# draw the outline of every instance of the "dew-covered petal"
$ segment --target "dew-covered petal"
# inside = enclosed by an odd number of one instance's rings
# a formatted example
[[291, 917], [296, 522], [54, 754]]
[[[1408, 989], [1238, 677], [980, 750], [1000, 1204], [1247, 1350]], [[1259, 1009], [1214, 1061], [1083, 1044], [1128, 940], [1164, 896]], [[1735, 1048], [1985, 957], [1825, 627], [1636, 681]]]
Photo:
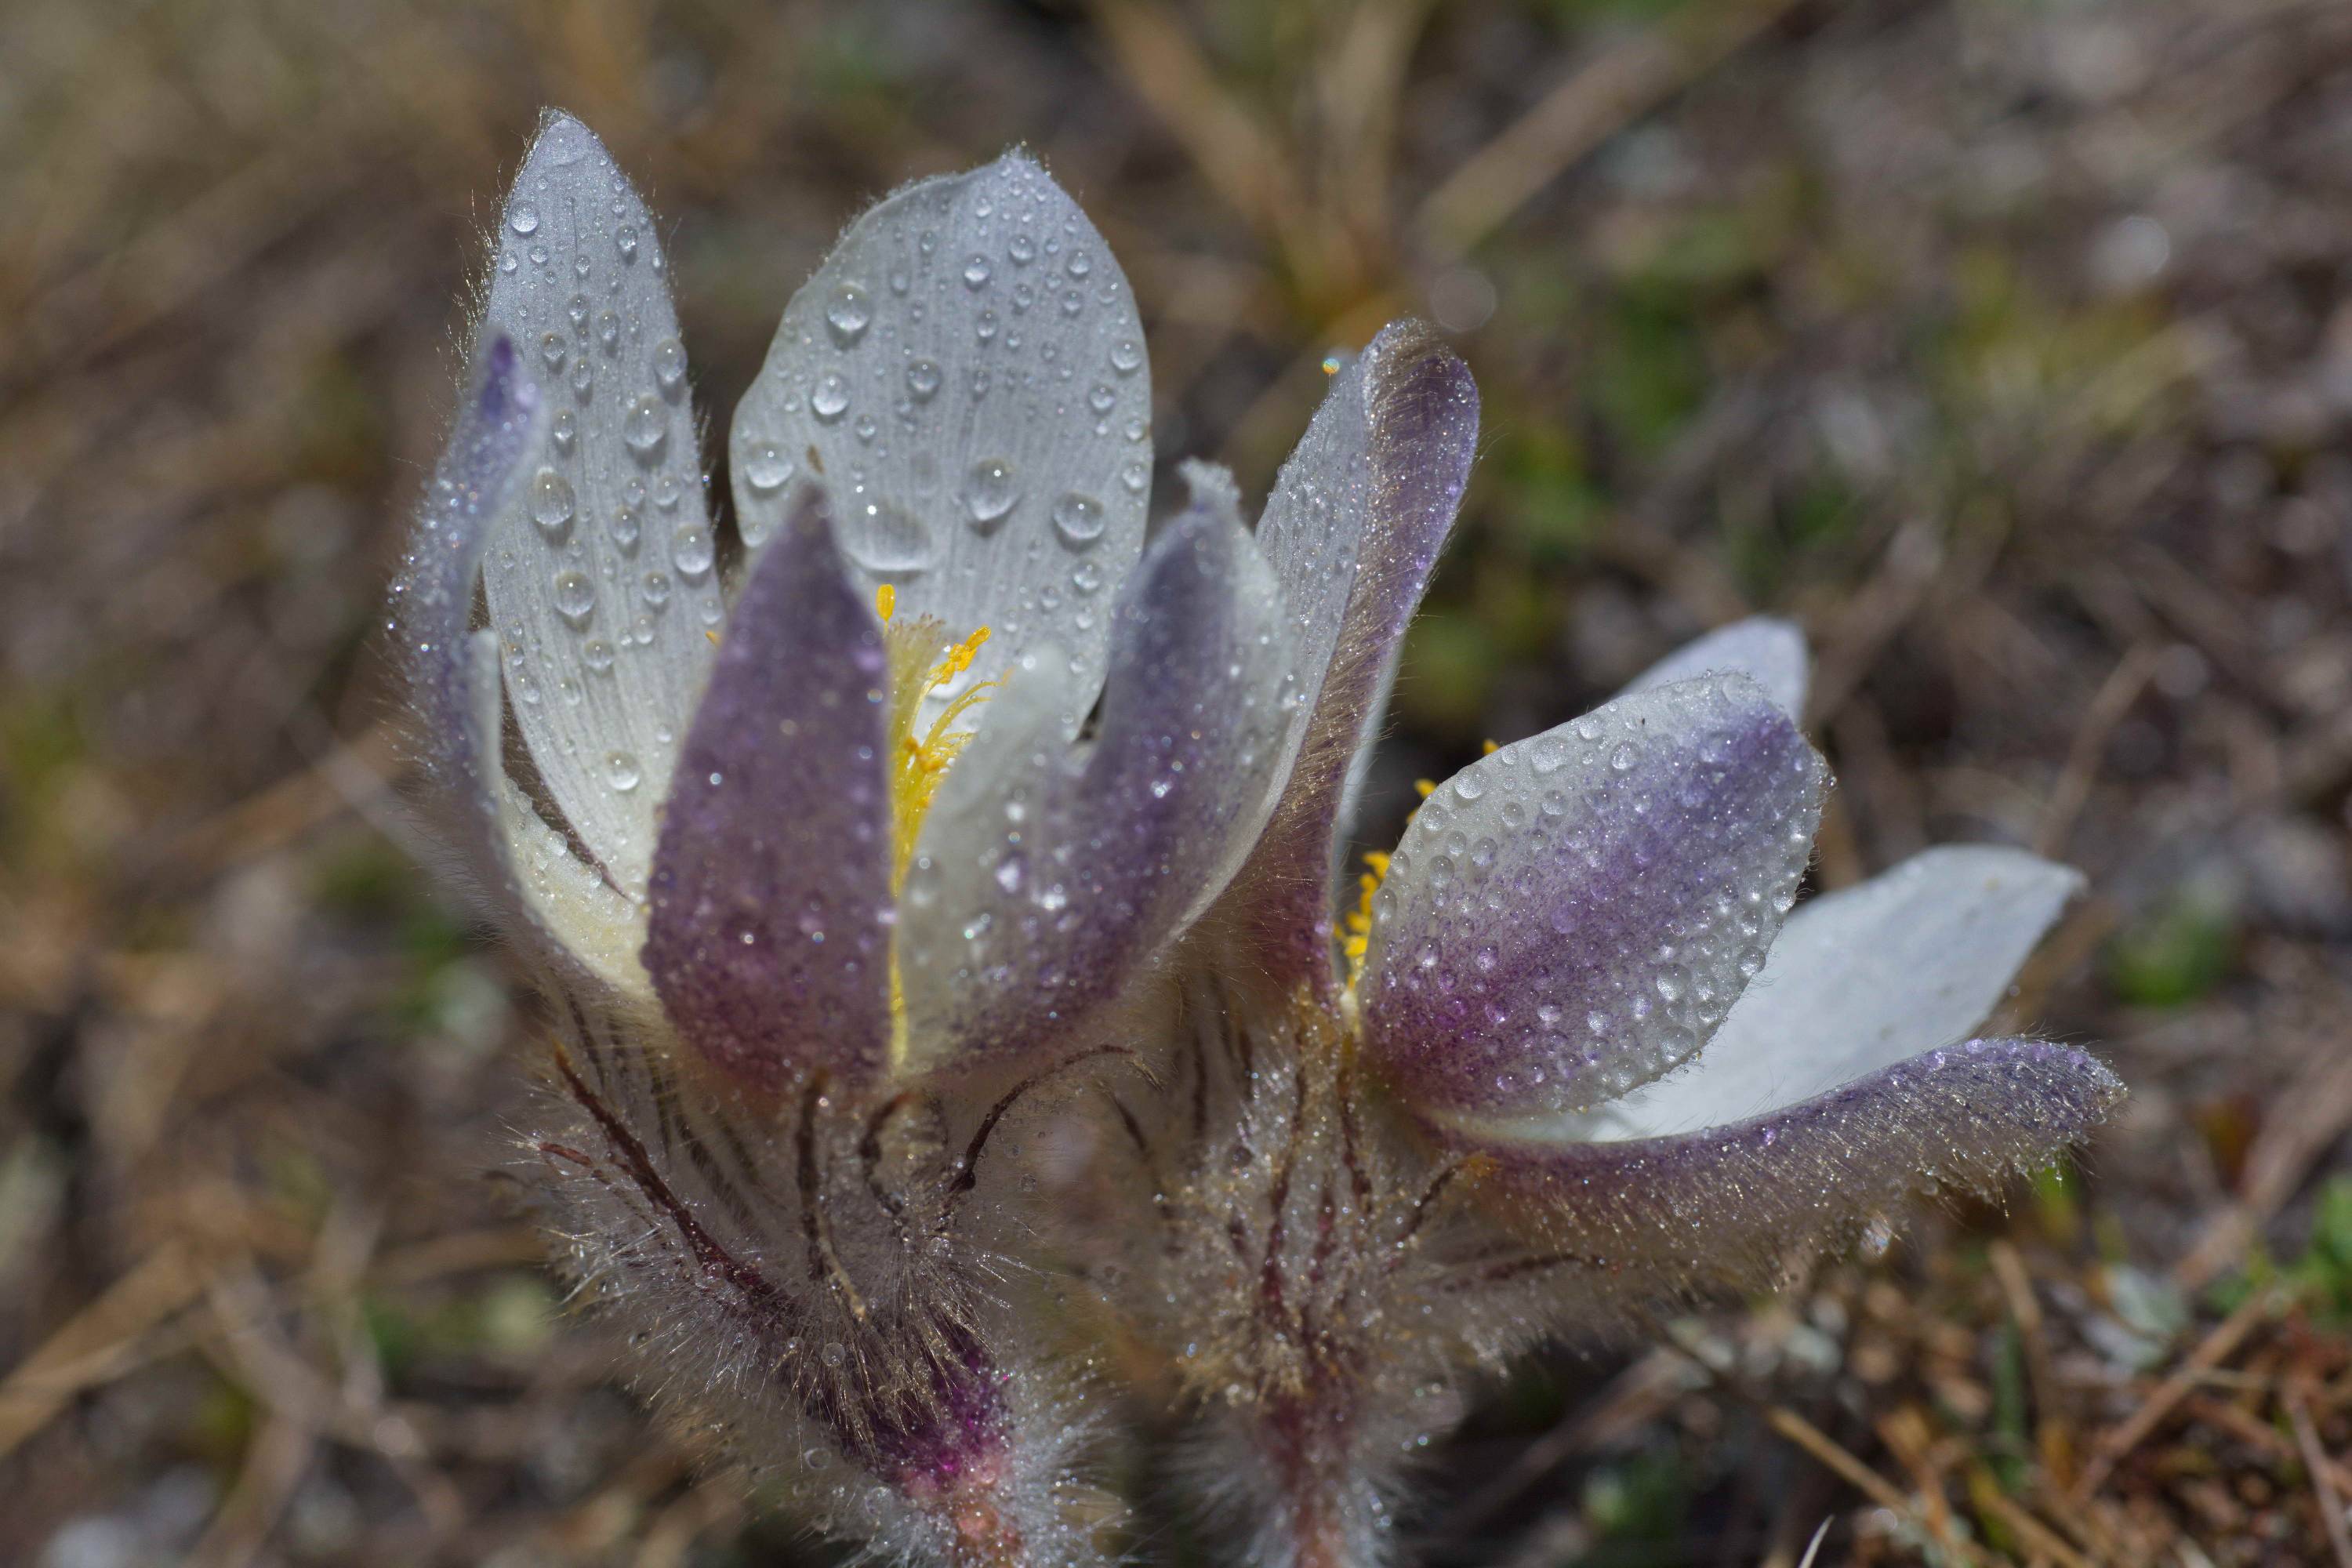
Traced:
[[602, 143], [578, 120], [551, 110], [515, 180], [498, 228], [481, 331], [509, 336], [546, 392], [551, 417], [514, 497], [496, 521], [484, 570], [492, 625], [501, 638], [511, 707], [550, 795], [616, 886], [640, 895], [653, 848], [655, 805], [710, 662], [709, 633], [723, 615], [700, 473], [697, 428], [657, 226]]
[[972, 668], [975, 680], [992, 679], [1029, 649], [1052, 643], [1076, 662], [1081, 717], [1100, 688], [1111, 605], [1141, 550], [1152, 463], [1150, 378], [1133, 294], [1098, 233], [1037, 163], [1016, 151], [981, 169], [910, 184], [861, 216], [786, 308], [762, 370], [734, 416], [730, 459], [740, 529], [754, 546], [778, 521], [791, 479], [815, 473], [834, 494], [841, 546], [865, 585], [895, 584], [898, 615], [933, 616], [956, 637], [985, 624], [993, 633]]
[[1540, 1143], [1455, 1137], [1458, 1149], [1490, 1156], [1493, 1174], [1483, 1189], [1490, 1214], [1566, 1264], [1552, 1275], [1562, 1299], [1579, 1305], [1633, 1305], [1667, 1293], [1775, 1284], [1815, 1247], [1840, 1244], [1897, 1215], [1911, 1194], [1948, 1188], [1990, 1194], [2009, 1174], [2038, 1167], [2090, 1133], [2122, 1097], [2121, 1082], [2092, 1057], [2053, 1043], [2001, 1037], [1933, 1050], [1764, 1117], [1687, 1134], [1607, 1143]]
[[1979, 1027], [2004, 995], [2015, 973], [2082, 882], [2078, 873], [2022, 851], [1997, 847], [1948, 847], [1927, 850], [1869, 882], [1809, 900], [1790, 917], [1765, 963], [1696, 1062], [1555, 1131], [1600, 1139], [1642, 1138], [1734, 1122], [1797, 1103], [1929, 1049], [1962, 1039]]
[[1697, 1053], [1759, 969], [1805, 867], [1823, 792], [1822, 762], [1766, 692], [1746, 677], [1728, 674], [1633, 694], [1472, 764], [1428, 797], [1401, 841], [1378, 896], [1360, 987], [1367, 1058], [1388, 1074], [1416, 1110], [1432, 1118], [1580, 1110], [1654, 1079]]
[[803, 486], [793, 516], [756, 564], [738, 603], [667, 792], [650, 887], [650, 927], [644, 959], [667, 1013], [704, 1059], [751, 1089], [772, 1094], [803, 1068], [823, 1068], [856, 1082], [879, 1071], [889, 1045], [890, 809], [884, 773], [886, 658], [880, 625], [840, 561], [819, 492]]
[[1810, 659], [1803, 632], [1795, 623], [1776, 617], [1754, 616], [1726, 626], [1682, 647], [1626, 684], [1624, 693], [1644, 690], [1713, 673], [1738, 672], [1754, 679], [1790, 717], [1801, 719], [1810, 678]]
[[611, 984], [642, 984], [633, 957], [635, 912], [594, 869], [570, 854], [505, 776], [499, 754], [501, 707], [496, 635], [468, 629], [484, 551], [496, 520], [513, 499], [547, 424], [546, 401], [504, 336], [488, 333], [475, 375], [423, 502], [392, 600], [392, 631], [417, 716], [415, 760], [425, 779], [427, 808], [462, 862], [466, 879], [534, 961], [569, 974], [583, 963]]
[[1064, 740], [1072, 709], [1085, 707], [1085, 684], [1048, 648], [1016, 666], [926, 821], [904, 891], [899, 957], [912, 1065], [946, 1068], [991, 1053], [1051, 1049], [1159, 955], [1170, 936], [1217, 890], [1213, 878], [1244, 805], [1263, 795], [1279, 753], [1278, 689], [1285, 671], [1277, 591], [1223, 493], [1210, 488], [1156, 540], [1118, 609], [1099, 725], [1092, 744], [1074, 749]]
[[1282, 584], [1297, 664], [1278, 793], [1246, 880], [1264, 946], [1286, 948], [1308, 974], [1319, 979], [1329, 965], [1330, 897], [1348, 782], [1381, 720], [1402, 643], [1456, 514], [1474, 452], [1480, 407], [1468, 369], [1419, 322], [1402, 321], [1386, 328], [1353, 363], [1341, 368], [1299, 445], [1282, 470], [1257, 529], [1256, 541]]

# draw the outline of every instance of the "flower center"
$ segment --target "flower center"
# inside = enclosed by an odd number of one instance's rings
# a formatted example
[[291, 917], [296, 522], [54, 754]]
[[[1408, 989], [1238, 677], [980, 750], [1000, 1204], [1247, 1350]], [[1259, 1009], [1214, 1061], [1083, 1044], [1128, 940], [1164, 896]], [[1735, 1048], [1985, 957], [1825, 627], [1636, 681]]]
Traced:
[[[922, 823], [948, 771], [969, 738], [970, 731], [958, 722], [991, 696], [1001, 681], [980, 681], [953, 690], [992, 634], [982, 625], [960, 642], [953, 641], [936, 617], [895, 618], [895, 588], [886, 583], [877, 590], [877, 612], [885, 624], [889, 682], [886, 727], [893, 828], [893, 892], [903, 885]], [[936, 695], [945, 701], [927, 723], [922, 717], [926, 702]]]

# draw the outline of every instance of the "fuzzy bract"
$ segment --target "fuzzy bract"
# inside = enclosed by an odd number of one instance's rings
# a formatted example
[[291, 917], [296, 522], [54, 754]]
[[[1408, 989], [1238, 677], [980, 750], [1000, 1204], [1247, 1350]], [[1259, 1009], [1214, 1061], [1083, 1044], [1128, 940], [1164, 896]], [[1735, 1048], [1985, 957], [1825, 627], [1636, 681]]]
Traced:
[[1192, 1436], [1166, 1468], [1256, 1561], [1335, 1567], [1382, 1553], [1398, 1456], [1454, 1418], [1458, 1374], [1691, 1290], [1765, 1282], [1930, 1185], [1984, 1188], [2087, 1133], [2119, 1091], [2088, 1056], [2035, 1040], [1972, 1037], [2076, 885], [2071, 873], [2011, 849], [1948, 848], [1797, 906], [1828, 776], [1801, 731], [1806, 657], [1793, 626], [1755, 619], [1706, 637], [1589, 714], [1504, 747], [1433, 787], [1395, 850], [1349, 872], [1345, 837], [1401, 648], [1470, 478], [1479, 405], [1468, 370], [1423, 327], [1400, 322], [1343, 363], [1253, 529], [1229, 474], [1187, 465], [1188, 499], [1153, 530], [1149, 365], [1132, 292], [1079, 207], [1025, 155], [906, 187], [858, 219], [797, 295], [730, 426], [731, 533], [710, 510], [659, 228], [601, 143], [574, 119], [548, 115], [502, 208], [474, 334], [474, 374], [417, 521], [392, 622], [419, 719], [417, 762], [453, 862], [544, 992], [545, 1114], [522, 1148], [586, 1289], [629, 1326], [639, 1373], [681, 1416], [716, 1426], [822, 1528], [921, 1560], [997, 1564], [1088, 1562], [1117, 1549], [1118, 1505], [1084, 1468], [1138, 1398], [1168, 1398]]

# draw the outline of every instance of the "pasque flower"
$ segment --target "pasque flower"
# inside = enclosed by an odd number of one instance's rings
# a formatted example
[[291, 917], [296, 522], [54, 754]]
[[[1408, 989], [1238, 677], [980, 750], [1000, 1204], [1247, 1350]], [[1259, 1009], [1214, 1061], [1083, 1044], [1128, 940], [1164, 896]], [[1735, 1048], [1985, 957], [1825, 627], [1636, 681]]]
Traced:
[[793, 300], [729, 438], [732, 532], [713, 522], [659, 231], [602, 145], [573, 119], [548, 116], [502, 210], [475, 334], [475, 374], [415, 531], [393, 617], [419, 720], [419, 760], [451, 857], [545, 993], [549, 1111], [525, 1145], [583, 1281], [629, 1325], [646, 1382], [777, 1476], [820, 1524], [908, 1555], [954, 1563], [1075, 1562], [1105, 1551], [1111, 1500], [1080, 1479], [1081, 1439], [1142, 1397], [1173, 1398], [1197, 1436], [1175, 1473], [1231, 1514], [1254, 1560], [1334, 1565], [1378, 1558], [1400, 1456], [1448, 1420], [1458, 1374], [1679, 1292], [1764, 1281], [1935, 1183], [1980, 1187], [2084, 1134], [2119, 1090], [2088, 1057], [2043, 1042], [1969, 1038], [2071, 891], [2073, 874], [2010, 849], [1940, 849], [1789, 915], [1827, 780], [1798, 727], [1806, 658], [1793, 628], [1759, 619], [1705, 638], [1583, 719], [1495, 751], [1431, 792], [1394, 854], [1343, 868], [1344, 830], [1398, 654], [1471, 470], [1478, 399], [1465, 367], [1420, 326], [1393, 325], [1345, 363], [1251, 530], [1230, 475], [1189, 464], [1181, 509], [1147, 532], [1152, 458], [1148, 365], [1135, 302], [1099, 235], [1024, 155], [902, 189], [857, 220]]

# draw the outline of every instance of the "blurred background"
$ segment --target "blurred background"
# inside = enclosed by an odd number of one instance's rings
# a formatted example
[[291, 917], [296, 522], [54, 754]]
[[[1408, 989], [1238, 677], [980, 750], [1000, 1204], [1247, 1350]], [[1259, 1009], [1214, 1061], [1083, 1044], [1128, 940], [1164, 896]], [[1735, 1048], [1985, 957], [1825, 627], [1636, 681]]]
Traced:
[[1321, 391], [1320, 358], [1410, 311], [1453, 333], [1485, 389], [1484, 451], [1456, 542], [1410, 645], [1368, 837], [1384, 846], [1423, 775], [1567, 718], [1694, 632], [1759, 608], [1801, 618], [1820, 656], [1810, 723], [1840, 777], [1813, 877], [1834, 888], [1940, 840], [2022, 843], [2084, 867], [2094, 889], [2029, 972], [2017, 1018], [2103, 1050], [2134, 1090], [2123, 1118], [2080, 1163], [1808, 1277], [1791, 1295], [1672, 1323], [1663, 1344], [1574, 1346], [1490, 1390], [1403, 1524], [1405, 1560], [1451, 1568], [1794, 1563], [1825, 1518], [1822, 1563], [2352, 1564], [2352, 1183], [2343, 1173], [2352, 1116], [2352, 7], [2327, 0], [1136, 0], [863, 4], [17, 0], [0, 10], [0, 1562], [61, 1568], [204, 1563], [781, 1564], [828, 1561], [652, 1426], [608, 1378], [608, 1346], [564, 1309], [494, 1170], [527, 1019], [498, 956], [424, 881], [405, 851], [377, 624], [383, 584], [455, 393], [457, 328], [499, 198], [543, 102], [586, 117], [663, 215], [703, 410], [721, 430], [788, 298], [850, 216], [895, 184], [1030, 144], [1082, 201], [1126, 265], [1151, 332], [1160, 454], [1219, 457], [1259, 496]]

